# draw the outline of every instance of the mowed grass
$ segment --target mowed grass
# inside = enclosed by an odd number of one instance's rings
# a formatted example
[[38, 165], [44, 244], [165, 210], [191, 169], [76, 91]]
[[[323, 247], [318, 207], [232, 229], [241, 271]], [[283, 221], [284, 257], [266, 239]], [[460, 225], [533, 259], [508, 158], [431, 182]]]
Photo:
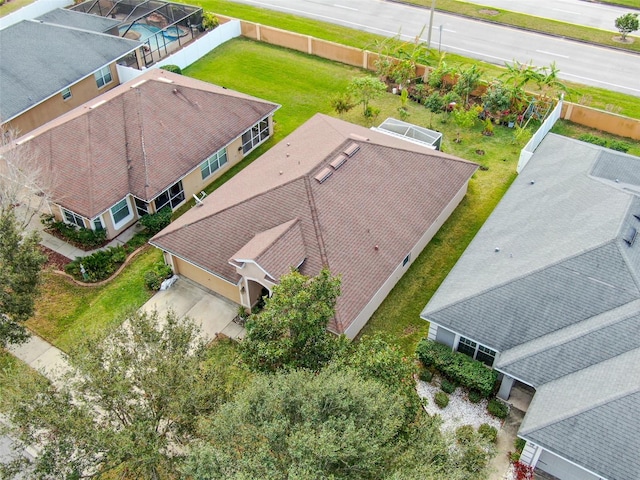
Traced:
[[[470, 129], [461, 133], [462, 143], [455, 143], [457, 127], [446, 114], [433, 115], [422, 106], [410, 101], [408, 105], [409, 121], [427, 127], [431, 125], [444, 133], [443, 147], [446, 152], [477, 162], [488, 169], [476, 172], [470, 183], [468, 194], [454, 213], [425, 250], [416, 260], [363, 330], [364, 334], [381, 333], [410, 353], [419, 339], [426, 334], [427, 323], [419, 319], [419, 313], [448, 273], [515, 177], [515, 169], [520, 149], [514, 142], [514, 130], [497, 126], [493, 137], [483, 136], [480, 122]], [[364, 71], [284, 49], [238, 38], [229, 42], [187, 70], [186, 74], [283, 104], [278, 114], [278, 137], [290, 132], [318, 111], [337, 116], [330, 107], [330, 98], [344, 90], [351, 78], [368, 74]], [[373, 123], [378, 124], [385, 118], [398, 115], [397, 109], [400, 105], [400, 97], [389, 94], [371, 103], [381, 110]], [[361, 107], [357, 107], [341, 118], [365, 126], [372, 125], [363, 117]], [[477, 150], [483, 150], [485, 155], [478, 155]]]
[[[204, 0], [199, 4], [206, 10], [220, 14], [315, 37], [354, 47], [376, 51], [376, 47], [385, 37], [332, 24], [256, 7], [225, 0]], [[607, 90], [602, 88], [593, 87], [571, 82], [565, 82], [570, 89], [570, 93], [565, 97], [568, 101], [585, 104], [594, 108], [605, 110], [612, 107], [617, 108], [617, 113], [634, 118], [640, 119], [640, 102], [637, 97]], [[456, 67], [467, 67], [474, 64], [478, 65], [483, 71], [485, 81], [498, 76], [506, 71], [502, 67], [453, 54], [446, 54], [446, 62], [450, 65]], [[430, 65], [433, 66], [437, 60], [437, 52], [434, 51]], [[416, 35], [421, 32], [401, 32], [407, 35]], [[403, 41], [412, 39], [403, 37]], [[640, 44], [640, 38], [636, 43]]]
[[12, 13], [21, 8], [34, 2], [36, 0], [11, 0], [6, 2], [0, 6], [0, 17], [3, 17]]
[[45, 272], [40, 296], [36, 301], [36, 311], [34, 316], [26, 322], [27, 327], [61, 350], [66, 351], [82, 338], [103, 331], [109, 326], [119, 323], [127, 311], [141, 307], [153, 294], [145, 287], [144, 274], [151, 269], [153, 264], [162, 260], [162, 253], [154, 248], [148, 248], [140, 254], [112, 281], [105, 285], [96, 287], [86, 287], [77, 285], [66, 278], [51, 272]]

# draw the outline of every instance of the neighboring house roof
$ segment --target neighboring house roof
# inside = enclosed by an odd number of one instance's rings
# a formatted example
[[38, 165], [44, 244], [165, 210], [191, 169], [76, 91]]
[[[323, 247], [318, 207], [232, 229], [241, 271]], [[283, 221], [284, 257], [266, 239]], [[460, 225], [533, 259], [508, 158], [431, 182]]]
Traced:
[[36, 20], [46, 23], [69, 27], [101, 33], [106, 32], [122, 23], [118, 20], [100, 16], [87, 14], [69, 9], [57, 8], [46, 13], [36, 18]]
[[31, 132], [26, 142], [21, 147], [31, 149], [42, 158], [44, 167], [54, 179], [53, 200], [64, 207], [88, 218], [95, 218], [129, 193], [141, 199], [149, 201], [254, 125], [278, 109], [278, 105], [204, 82], [158, 69], [152, 69], [132, 81], [117, 87], [66, 114]]
[[0, 118], [3, 123], [13, 118], [82, 79], [140, 47], [141, 42], [87, 30], [56, 25], [33, 20], [25, 20], [0, 30], [0, 112]]
[[520, 435], [610, 480], [638, 478], [640, 441], [633, 426], [628, 401], [639, 407], [640, 373], [631, 363], [640, 359], [640, 185], [640, 158], [554, 135], [549, 134], [423, 311], [422, 317], [500, 351], [495, 368], [536, 388], [536, 393], [520, 431]]
[[[466, 183], [477, 168], [475, 164], [327, 116], [318, 114], [205, 199], [203, 205], [186, 213], [152, 239], [152, 244], [234, 283], [240, 280], [234, 265], [244, 255], [257, 259], [269, 275], [280, 274], [298, 263], [303, 252], [306, 258], [299, 269], [303, 274], [316, 275], [324, 265], [342, 277], [342, 294], [337, 302], [335, 322], [331, 326], [332, 331], [343, 332], [355, 318]], [[290, 244], [291, 252], [285, 252], [285, 243]], [[328, 171], [333, 174], [320, 183]], [[332, 162], [339, 168], [329, 167]]]

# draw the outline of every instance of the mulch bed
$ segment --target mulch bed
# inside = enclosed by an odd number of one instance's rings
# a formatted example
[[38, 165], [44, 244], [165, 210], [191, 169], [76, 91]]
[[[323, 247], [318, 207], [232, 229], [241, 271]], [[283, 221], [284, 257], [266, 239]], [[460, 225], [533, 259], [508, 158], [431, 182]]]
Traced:
[[72, 261], [65, 256], [50, 249], [44, 246], [40, 245], [40, 249], [47, 257], [47, 261], [45, 264], [45, 268], [50, 268], [52, 269], [64, 271], [64, 266]]

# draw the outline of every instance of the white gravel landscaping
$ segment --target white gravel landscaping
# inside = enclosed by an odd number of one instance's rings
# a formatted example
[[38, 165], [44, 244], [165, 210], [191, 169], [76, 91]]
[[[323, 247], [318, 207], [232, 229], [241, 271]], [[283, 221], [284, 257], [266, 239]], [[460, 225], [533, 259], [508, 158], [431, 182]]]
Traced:
[[476, 404], [469, 402], [464, 391], [460, 386], [453, 393], [449, 395], [449, 404], [443, 409], [439, 408], [435, 403], [434, 396], [440, 389], [438, 380], [434, 378], [433, 382], [429, 383], [417, 380], [417, 390], [419, 397], [427, 399], [427, 403], [424, 408], [429, 415], [439, 415], [442, 419], [443, 423], [442, 428], [447, 431], [453, 431], [463, 425], [471, 425], [476, 429], [485, 422], [499, 430], [502, 425], [502, 421], [494, 417], [487, 412], [487, 400], [485, 399]]

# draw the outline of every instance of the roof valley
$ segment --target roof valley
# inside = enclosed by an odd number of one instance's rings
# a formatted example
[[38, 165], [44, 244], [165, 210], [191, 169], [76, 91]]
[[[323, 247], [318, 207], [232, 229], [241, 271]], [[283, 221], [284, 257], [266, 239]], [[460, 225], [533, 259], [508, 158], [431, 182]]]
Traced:
[[327, 258], [325, 243], [322, 235], [322, 231], [319, 220], [316, 206], [310, 182], [310, 178], [305, 174], [304, 179], [305, 190], [308, 200], [311, 216], [319, 247], [320, 255], [323, 266], [329, 267], [328, 256]]

